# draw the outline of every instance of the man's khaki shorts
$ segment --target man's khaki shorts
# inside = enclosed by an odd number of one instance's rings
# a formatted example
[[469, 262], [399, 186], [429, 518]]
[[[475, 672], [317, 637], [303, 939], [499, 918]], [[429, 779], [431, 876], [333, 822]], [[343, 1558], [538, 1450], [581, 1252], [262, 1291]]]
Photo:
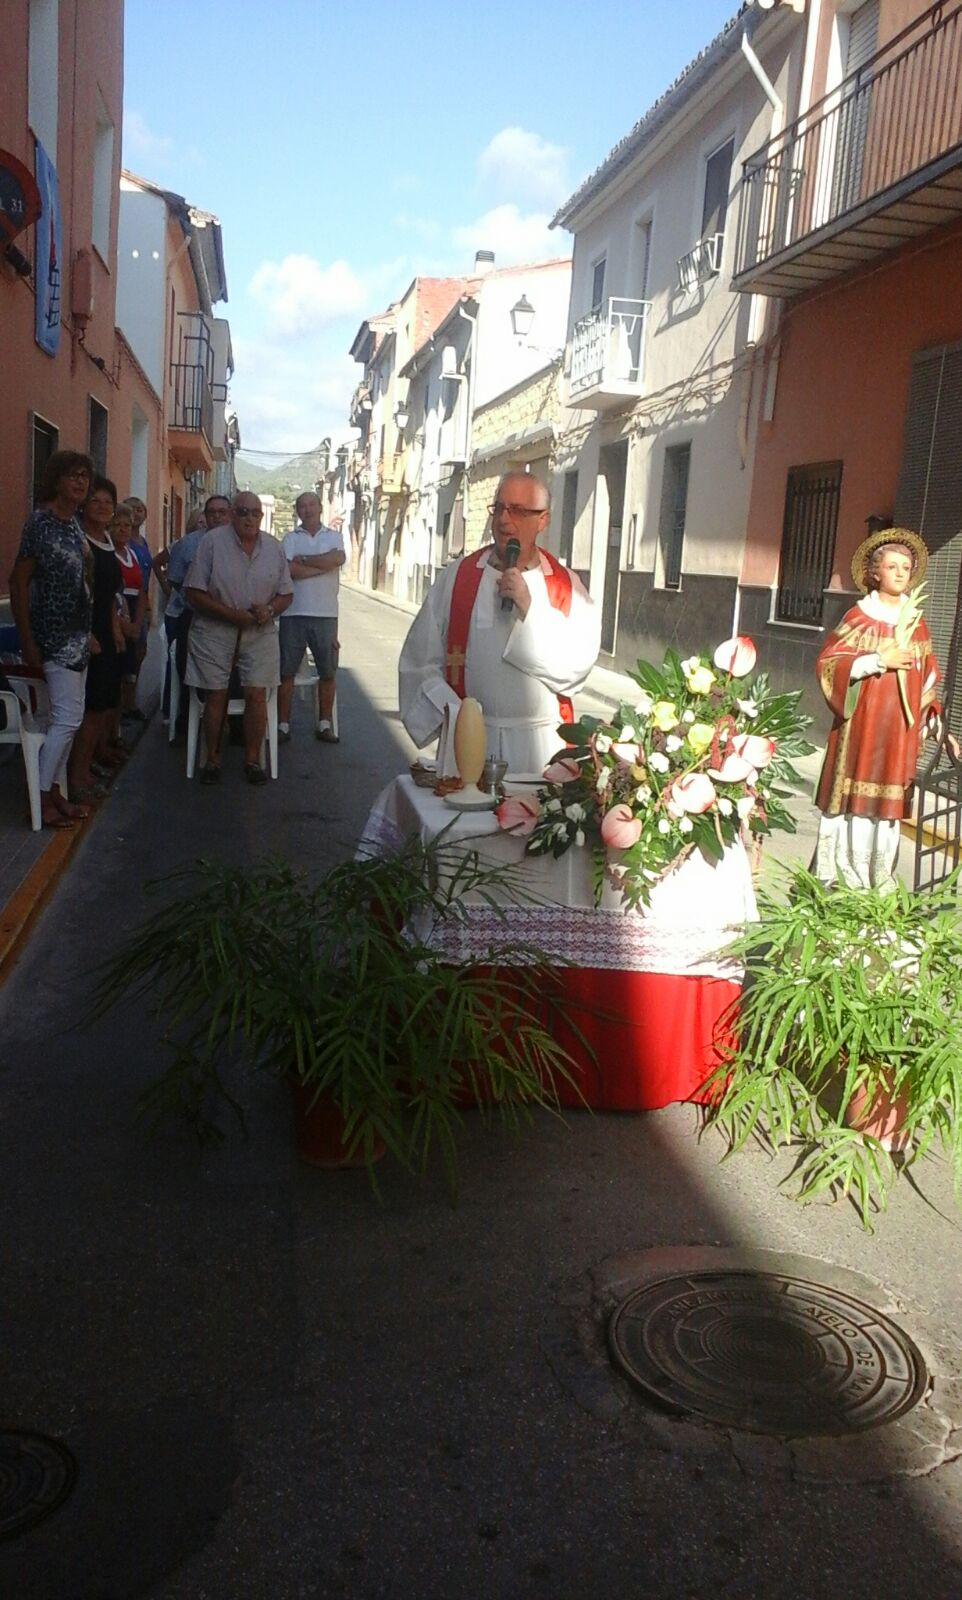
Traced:
[[278, 633], [273, 623], [242, 630], [238, 650], [238, 630], [229, 624], [195, 615], [189, 634], [187, 666], [185, 680], [187, 685], [206, 690], [227, 689], [235, 657], [242, 687], [277, 687], [280, 682]]

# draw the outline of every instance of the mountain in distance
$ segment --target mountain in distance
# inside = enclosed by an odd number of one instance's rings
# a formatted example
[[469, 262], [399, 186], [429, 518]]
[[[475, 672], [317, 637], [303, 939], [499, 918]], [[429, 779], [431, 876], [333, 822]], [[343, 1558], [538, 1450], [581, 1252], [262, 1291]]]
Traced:
[[322, 476], [320, 446], [316, 449], [294, 456], [274, 467], [268, 468], [247, 460], [241, 450], [235, 458], [235, 473], [238, 489], [248, 489], [258, 494], [272, 494], [276, 497], [288, 500], [302, 490], [314, 487]]

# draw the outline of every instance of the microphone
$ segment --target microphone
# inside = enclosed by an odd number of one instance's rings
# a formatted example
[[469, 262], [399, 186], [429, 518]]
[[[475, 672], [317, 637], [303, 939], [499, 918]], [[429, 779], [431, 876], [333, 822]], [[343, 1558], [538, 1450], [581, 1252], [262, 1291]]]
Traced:
[[[521, 550], [520, 543], [517, 538], [512, 538], [507, 541], [503, 561], [503, 570], [507, 571], [516, 567], [519, 559]], [[501, 600], [501, 612], [511, 611], [515, 605], [510, 597], [504, 596]]]

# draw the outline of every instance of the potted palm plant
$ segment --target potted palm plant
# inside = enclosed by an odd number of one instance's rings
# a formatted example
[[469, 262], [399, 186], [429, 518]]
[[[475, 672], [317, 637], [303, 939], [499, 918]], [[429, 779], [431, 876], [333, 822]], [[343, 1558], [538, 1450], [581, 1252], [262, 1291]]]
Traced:
[[825, 887], [803, 867], [793, 869], [788, 897], [762, 892], [759, 920], [727, 952], [745, 963], [745, 985], [738, 1007], [726, 1020], [709, 1122], [722, 1131], [732, 1154], [755, 1135], [771, 1146], [799, 1146], [798, 1197], [806, 1200], [825, 1192], [852, 1197], [866, 1228], [874, 1211], [883, 1208], [897, 1173], [922, 1159], [934, 1142], [945, 1148], [952, 1162], [957, 1198], [962, 1200], [962, 1009], [959, 1004], [962, 934], [957, 897], [958, 873], [930, 894], [916, 896], [900, 885], [891, 893]]
[[524, 901], [516, 869], [485, 864], [475, 852], [450, 851], [443, 839], [428, 847], [414, 840], [396, 856], [343, 862], [316, 882], [277, 860], [240, 868], [209, 861], [196, 862], [179, 875], [186, 890], [166, 899], [99, 972], [93, 1015], [142, 995], [172, 1050], [171, 1064], [144, 1097], [143, 1108], [153, 1122], [172, 1114], [186, 1117], [206, 1140], [222, 1136], [217, 1103], [243, 1115], [224, 1067], [237, 1059], [291, 1081], [302, 1124], [298, 1144], [306, 1158], [322, 1165], [372, 1164], [386, 1147], [409, 1169], [421, 1170], [435, 1147], [440, 1150], [452, 1189], [457, 1184], [456, 1134], [467, 1102], [512, 1122], [533, 1106], [557, 1107], [556, 1078], [569, 1076], [569, 1059], [552, 1037], [553, 1013], [564, 1006], [562, 972], [537, 948], [505, 941], [476, 959], [453, 965], [441, 957], [431, 937], [441, 922], [461, 917], [466, 896], [499, 907]]

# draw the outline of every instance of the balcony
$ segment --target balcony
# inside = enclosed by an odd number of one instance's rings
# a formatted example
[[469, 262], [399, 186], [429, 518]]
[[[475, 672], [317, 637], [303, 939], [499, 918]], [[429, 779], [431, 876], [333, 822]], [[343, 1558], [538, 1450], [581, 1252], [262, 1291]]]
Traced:
[[651, 302], [622, 298], [611, 298], [599, 308], [577, 322], [573, 330], [568, 395], [568, 406], [605, 410], [628, 404], [641, 395], [646, 324]]
[[690, 292], [719, 276], [724, 237], [724, 233], [714, 233], [697, 243], [692, 250], [678, 260], [678, 277], [679, 289], [683, 292]]
[[392, 456], [387, 456], [381, 459], [378, 464], [378, 474], [379, 488], [382, 495], [395, 495], [403, 493], [404, 483], [404, 453], [400, 452]]
[[169, 396], [168, 445], [170, 453], [184, 471], [210, 472], [215, 459], [213, 444], [213, 398], [206, 372], [202, 366], [187, 362], [171, 363]]
[[962, 218], [962, 99], [958, 87], [962, 70], [962, 0], [935, 6], [920, 16], [865, 65], [745, 163], [733, 289], [790, 297], [870, 263], [910, 240]]

